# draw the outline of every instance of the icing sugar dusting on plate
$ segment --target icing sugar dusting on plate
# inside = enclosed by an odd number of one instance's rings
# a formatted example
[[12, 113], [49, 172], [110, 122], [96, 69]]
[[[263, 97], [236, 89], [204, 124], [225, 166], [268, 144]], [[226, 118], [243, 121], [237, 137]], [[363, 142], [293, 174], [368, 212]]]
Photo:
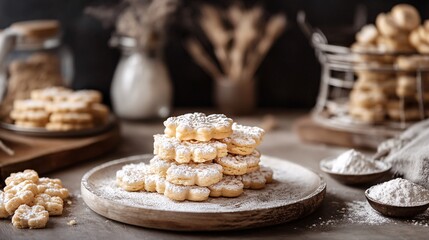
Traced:
[[121, 189], [115, 184], [115, 172], [128, 162], [114, 167], [106, 168], [104, 172], [95, 177], [88, 179], [91, 189], [96, 195], [123, 205], [148, 209], [169, 211], [201, 213], [216, 212], [236, 212], [270, 208], [287, 205], [301, 200], [314, 194], [320, 192], [322, 183], [318, 175], [298, 165], [289, 163], [286, 167], [276, 168], [275, 164], [268, 161], [263, 161], [263, 164], [273, 168], [275, 181], [262, 190], [245, 190], [241, 196], [236, 198], [209, 198], [209, 200], [204, 202], [189, 202], [191, 201], [177, 202], [157, 193], [139, 192], [128, 192]]

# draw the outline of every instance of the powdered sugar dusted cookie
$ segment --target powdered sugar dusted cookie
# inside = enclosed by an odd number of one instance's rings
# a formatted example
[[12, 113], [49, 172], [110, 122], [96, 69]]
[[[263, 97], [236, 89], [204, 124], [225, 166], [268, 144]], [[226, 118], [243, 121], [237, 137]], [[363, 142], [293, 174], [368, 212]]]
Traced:
[[49, 112], [64, 113], [68, 113], [72, 112], [77, 113], [86, 113], [90, 112], [90, 107], [88, 103], [84, 102], [54, 102], [47, 105], [46, 110]]
[[4, 192], [0, 190], [0, 218], [6, 218], [10, 215], [8, 211], [6, 211], [5, 202], [5, 194]]
[[5, 181], [6, 185], [16, 185], [26, 180], [29, 180], [33, 182], [33, 183], [37, 183], [39, 181], [39, 177], [37, 172], [33, 170], [27, 169], [22, 172], [12, 173]]
[[271, 169], [267, 167], [261, 166], [259, 170], [240, 176], [236, 176], [237, 179], [241, 180], [244, 185], [244, 188], [256, 189], [260, 189], [264, 188], [267, 183], [271, 183], [273, 179], [273, 173]]
[[143, 163], [138, 164], [129, 164], [124, 166], [121, 170], [117, 171], [117, 184], [123, 189], [127, 191], [144, 191], [153, 192], [164, 193], [165, 189], [165, 177], [154, 173], [150, 171], [149, 166]]
[[219, 182], [213, 185], [209, 186], [210, 192], [210, 196], [213, 197], [236, 197], [240, 196], [243, 192], [244, 184], [238, 179], [234, 176], [224, 176], [222, 180]]
[[261, 174], [265, 177], [266, 181], [267, 184], [268, 182], [268, 184], [273, 182], [273, 170], [271, 168], [264, 166], [260, 166], [260, 169], [259, 170]]
[[102, 100], [102, 96], [100, 92], [96, 90], [78, 90], [80, 91], [76, 91], [68, 95], [66, 101], [77, 102], [97, 103], [100, 103]]
[[166, 179], [170, 182], [175, 184], [191, 186], [191, 185], [204, 186], [204, 187], [209, 186], [218, 182], [222, 179], [222, 175], [223, 169], [221, 165], [213, 163], [201, 163], [199, 164], [172, 164], [167, 171]]
[[14, 186], [8, 186], [5, 188], [4, 199], [4, 205], [5, 209], [9, 214], [13, 214], [16, 209], [21, 205], [24, 204], [31, 204], [34, 198], [35, 194], [37, 194], [37, 186], [33, 182], [29, 180], [26, 180]]
[[40, 194], [44, 193], [54, 197], [55, 196], [62, 198], [60, 199], [65, 199], [69, 196], [69, 192], [67, 188], [64, 188], [60, 179], [42, 178], [40, 178], [38, 183], [37, 186], [38, 193]]
[[49, 101], [53, 101], [54, 99], [64, 95], [67, 95], [72, 92], [72, 90], [62, 87], [51, 87], [49, 88], [33, 90], [31, 93], [31, 98], [35, 100]]
[[166, 181], [165, 184], [165, 190], [164, 195], [171, 199], [178, 201], [182, 201], [186, 200], [193, 201], [203, 201], [207, 200], [210, 194], [210, 190], [206, 187], [196, 186], [186, 186], [174, 184], [170, 182]]
[[42, 193], [35, 196], [32, 205], [38, 205], [42, 206], [48, 211], [50, 216], [57, 215], [61, 215], [63, 211], [63, 201], [60, 197], [47, 195], [49, 194]]
[[150, 161], [149, 168], [149, 172], [155, 174], [165, 177], [167, 175], [167, 171], [173, 163], [172, 161], [168, 160], [161, 159], [160, 157], [156, 156], [154, 156]]
[[44, 228], [46, 225], [49, 219], [49, 213], [45, 209], [43, 206], [37, 205], [31, 207], [27, 205], [21, 205], [15, 212], [14, 216], [12, 218], [12, 222], [15, 227], [20, 228]]
[[164, 121], [165, 128], [165, 134], [170, 137], [175, 137], [181, 140], [189, 140], [208, 141], [211, 139], [222, 139], [227, 137], [232, 134], [232, 126], [233, 120], [229, 118], [222, 114], [214, 114], [206, 116], [205, 114], [201, 113], [191, 113], [183, 115], [176, 117], [171, 117]]
[[16, 110], [12, 110], [10, 113], [10, 118], [17, 121], [26, 122], [46, 123], [49, 119], [49, 113], [43, 110], [28, 110], [24, 111]]
[[174, 160], [180, 163], [187, 163], [191, 161], [200, 163], [210, 161], [216, 158], [226, 156], [227, 154], [227, 145], [218, 141], [212, 140], [208, 142], [188, 141], [182, 141], [172, 137], [169, 137], [165, 135], [158, 134], [154, 136], [154, 154], [157, 154], [160, 158], [170, 160]]
[[215, 162], [219, 164], [223, 167], [223, 173], [227, 175], [243, 175], [247, 173], [253, 172], [259, 169], [260, 155], [259, 151], [254, 150], [252, 154], [243, 156], [244, 155], [238, 155], [228, 154], [227, 156], [220, 158], [215, 159]]
[[260, 143], [266, 131], [258, 127], [253, 127], [245, 126], [234, 123], [232, 127], [233, 132], [231, 136], [221, 140], [226, 143], [228, 147], [228, 152], [236, 154], [245, 155], [251, 154]]
[[142, 163], [138, 164], [133, 164], [125, 165], [121, 170], [117, 171], [116, 176], [117, 185], [127, 191], [139, 191], [143, 189], [144, 189], [145, 177], [145, 176], [148, 172], [148, 167], [145, 163]]
[[27, 100], [15, 100], [14, 103], [13, 108], [14, 110], [23, 111], [44, 111], [46, 107], [47, 103], [46, 101], [29, 99], [25, 99]]
[[61, 123], [80, 124], [85, 124], [92, 123], [93, 119], [92, 115], [89, 113], [76, 113], [70, 112], [72, 113], [53, 113], [49, 118], [50, 122], [55, 123]]
[[147, 174], [145, 177], [145, 179], [144, 190], [150, 192], [155, 192], [163, 194], [165, 192], [165, 188], [166, 182], [165, 177], [155, 174]]

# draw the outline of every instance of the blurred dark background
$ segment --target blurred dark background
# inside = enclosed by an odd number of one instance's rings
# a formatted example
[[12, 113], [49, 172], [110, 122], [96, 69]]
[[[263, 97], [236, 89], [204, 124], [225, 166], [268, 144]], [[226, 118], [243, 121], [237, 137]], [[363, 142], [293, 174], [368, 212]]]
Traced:
[[[260, 107], [310, 108], [314, 105], [318, 90], [320, 75], [320, 66], [306, 37], [302, 32], [296, 22], [296, 15], [299, 10], [304, 10], [307, 14], [309, 21], [314, 25], [329, 33], [328, 38], [332, 37], [337, 39], [339, 35], [344, 38], [345, 42], [349, 42], [353, 39], [355, 12], [358, 6], [362, 6], [367, 9], [367, 22], [374, 22], [378, 13], [389, 11], [393, 5], [400, 3], [408, 3], [417, 7], [424, 20], [429, 17], [429, 1], [414, 1], [334, 0], [304, 0], [272, 0], [270, 1], [244, 1], [248, 4], [258, 3], [264, 5], [268, 12], [285, 12], [288, 18], [288, 26], [286, 30], [272, 48], [257, 73], [259, 103]], [[120, 53], [118, 49], [110, 48], [107, 43], [114, 28], [104, 28], [100, 22], [84, 13], [85, 7], [93, 5], [110, 4], [115, 4], [117, 0], [0, 0], [0, 29], [6, 27], [12, 23], [18, 21], [38, 19], [56, 19], [61, 22], [64, 32], [64, 42], [74, 53], [75, 74], [72, 87], [79, 89], [86, 88], [100, 89], [105, 95], [106, 103], [109, 103], [110, 84]], [[171, 36], [168, 40], [164, 55], [174, 87], [174, 106], [212, 106], [212, 79], [196, 65], [182, 46], [183, 40], [186, 36], [186, 30], [181, 29], [180, 18], [171, 29]], [[185, 8], [196, 8], [201, 1], [193, 1], [187, 0], [182, 2]], [[205, 1], [225, 6], [232, 1]]]

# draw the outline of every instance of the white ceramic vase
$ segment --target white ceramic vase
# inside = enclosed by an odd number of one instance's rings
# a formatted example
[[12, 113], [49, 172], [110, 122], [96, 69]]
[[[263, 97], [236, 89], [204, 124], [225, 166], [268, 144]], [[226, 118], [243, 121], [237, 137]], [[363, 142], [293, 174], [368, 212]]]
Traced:
[[111, 88], [111, 93], [113, 108], [117, 116], [121, 118], [133, 120], [138, 120], [156, 118], [164, 118], [170, 115], [172, 98], [172, 88], [168, 73], [165, 65], [162, 59], [150, 57], [140, 51], [128, 51], [123, 53], [122, 57], [116, 69]]

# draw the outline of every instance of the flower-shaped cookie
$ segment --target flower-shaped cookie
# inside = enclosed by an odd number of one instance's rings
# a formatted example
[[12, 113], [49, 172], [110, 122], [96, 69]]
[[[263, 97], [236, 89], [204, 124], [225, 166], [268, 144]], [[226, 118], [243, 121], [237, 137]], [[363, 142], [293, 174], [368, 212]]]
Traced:
[[266, 131], [258, 127], [253, 127], [245, 126], [234, 123], [232, 127], [233, 132], [232, 135], [222, 140], [224, 142], [227, 144], [229, 154], [230, 153], [244, 155], [251, 154], [260, 143]]
[[63, 200], [59, 197], [55, 196], [51, 196], [43, 193], [36, 196], [35, 197], [33, 201], [33, 205], [38, 205], [42, 206], [48, 211], [50, 216], [57, 215], [61, 215], [63, 211]]
[[158, 157], [159, 156], [154, 156], [150, 161], [149, 167], [149, 171], [154, 174], [160, 175], [160, 176], [164, 177], [167, 175], [167, 171], [174, 162], [169, 160], [165, 160]]
[[66, 88], [60, 87], [49, 87], [51, 88], [47, 88], [34, 90], [31, 92], [31, 98], [35, 100], [50, 101], [56, 100], [59, 96], [66, 96], [72, 92], [71, 90]]
[[144, 190], [150, 192], [155, 192], [163, 194], [165, 191], [165, 183], [166, 183], [165, 179], [166, 178], [156, 174], [147, 174], [145, 177]]
[[188, 141], [182, 141], [172, 137], [169, 137], [165, 135], [158, 134], [154, 136], [154, 154], [158, 155], [160, 158], [168, 160], [174, 160], [180, 163], [187, 163], [191, 161], [200, 163], [210, 161], [218, 157], [222, 157], [227, 155], [227, 145], [218, 141], [212, 140], [208, 142]]
[[144, 163], [141, 163], [137, 164], [129, 164], [124, 166], [121, 170], [117, 171], [116, 176], [116, 180], [118, 185], [122, 188], [127, 191], [139, 191], [143, 189], [144, 187], [145, 175], [147, 174], [148, 170], [148, 166]]
[[15, 100], [14, 103], [13, 108], [14, 110], [23, 111], [44, 111], [47, 103], [46, 101], [37, 100], [27, 99], [25, 100]]
[[176, 117], [171, 117], [164, 121], [165, 128], [165, 134], [170, 137], [175, 137], [180, 140], [189, 140], [208, 141], [212, 139], [222, 139], [227, 137], [231, 135], [232, 131], [232, 126], [233, 120], [229, 118], [222, 114], [214, 114], [206, 116], [205, 114], [201, 113], [191, 113], [183, 115]]
[[219, 182], [208, 187], [210, 190], [210, 196], [213, 197], [237, 197], [243, 193], [244, 184], [238, 179], [234, 176], [224, 176], [222, 180]]
[[9, 214], [13, 214], [13, 213], [20, 205], [25, 204], [30, 204], [33, 200], [36, 193], [37, 195], [37, 186], [30, 180], [26, 180], [16, 185], [12, 186], [10, 185], [5, 187], [4, 200], [4, 205], [5, 209]]
[[5, 181], [6, 185], [16, 185], [26, 180], [29, 180], [35, 183], [37, 183], [39, 179], [38, 173], [36, 171], [27, 169], [22, 172], [12, 173]]
[[5, 204], [5, 194], [4, 192], [0, 190], [0, 218], [6, 218], [11, 215], [9, 213], [6, 209]]
[[51, 196], [57, 196], [63, 199], [67, 198], [69, 196], [69, 192], [68, 189], [63, 187], [60, 179], [40, 178], [37, 186], [38, 192], [39, 194], [43, 193], [47, 194]]
[[66, 100], [68, 101], [75, 102], [87, 102], [92, 104], [93, 103], [100, 103], [102, 100], [102, 96], [100, 92], [95, 90], [78, 90], [80, 91], [76, 91], [68, 95]]
[[165, 190], [164, 195], [171, 199], [178, 201], [182, 201], [186, 200], [193, 201], [203, 201], [207, 200], [210, 194], [210, 190], [206, 187], [194, 186], [186, 186], [174, 184], [167, 181], [166, 183], [165, 181]]
[[222, 178], [223, 169], [221, 165], [213, 163], [202, 163], [198, 164], [180, 164], [182, 165], [172, 164], [167, 171], [166, 179], [170, 182], [175, 184], [182, 185], [187, 185], [189, 186], [194, 185], [206, 187], [219, 182]]
[[271, 183], [273, 179], [273, 172], [270, 168], [262, 166], [261, 166], [259, 170], [240, 176], [236, 176], [236, 178], [242, 181], [244, 185], [244, 188], [256, 189], [260, 189], [264, 188], [267, 183]]
[[227, 156], [220, 158], [215, 159], [215, 162], [219, 164], [223, 167], [223, 173], [227, 175], [243, 175], [247, 173], [253, 172], [259, 169], [260, 155], [259, 151], [254, 150], [252, 154], [248, 155], [236, 155], [228, 154]]
[[43, 206], [37, 205], [31, 207], [27, 205], [23, 205], [19, 206], [12, 218], [12, 222], [15, 227], [20, 228], [44, 228], [46, 225], [49, 219], [49, 213], [45, 209]]
[[78, 113], [85, 113], [90, 112], [90, 107], [88, 103], [84, 102], [53, 102], [55, 103], [51, 103], [46, 106], [46, 111], [50, 112], [61, 113], [69, 113], [73, 112]]

